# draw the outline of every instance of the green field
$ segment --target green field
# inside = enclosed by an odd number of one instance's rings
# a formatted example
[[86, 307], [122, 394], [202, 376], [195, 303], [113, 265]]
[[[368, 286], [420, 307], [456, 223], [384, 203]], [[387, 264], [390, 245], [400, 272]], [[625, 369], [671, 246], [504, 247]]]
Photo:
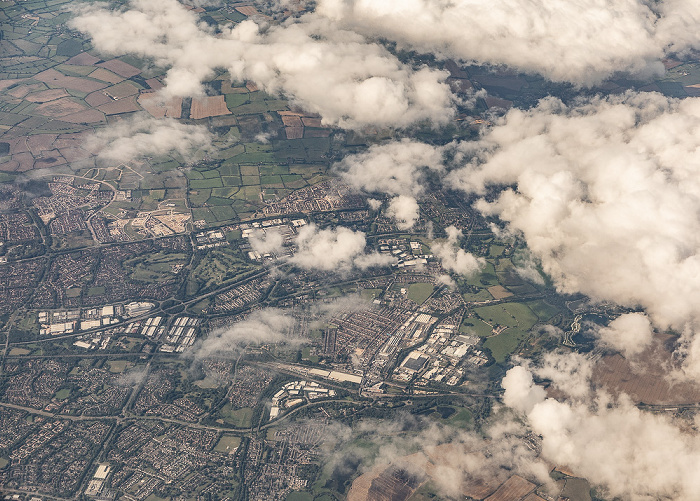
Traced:
[[193, 216], [193, 220], [196, 221], [203, 220], [208, 223], [213, 223], [218, 222], [216, 218], [209, 208], [194, 208], [192, 210]]
[[259, 176], [259, 171], [257, 166], [255, 165], [240, 165], [240, 170], [241, 176]]
[[530, 330], [539, 319], [525, 303], [505, 303], [496, 305], [476, 308], [475, 313], [485, 320], [496, 325], [509, 327], [495, 337], [489, 337], [483, 345], [490, 350], [495, 360], [499, 363], [505, 361], [508, 355], [515, 351], [521, 341], [527, 338]]
[[213, 179], [218, 178], [220, 177], [220, 173], [217, 169], [213, 169], [209, 170], [199, 171], [204, 179]]
[[482, 287], [487, 287], [500, 284], [499, 282], [496, 272], [492, 263], [487, 262], [485, 266], [480, 273], [465, 278], [465, 282], [471, 286]]
[[477, 315], [484, 320], [494, 325], [501, 325], [509, 327], [517, 327], [522, 330], [528, 330], [537, 322], [538, 318], [526, 304], [520, 303], [503, 303], [500, 304], [475, 308], [474, 310]]
[[382, 289], [363, 289], [360, 294], [362, 298], [371, 301], [377, 298], [382, 293]]
[[256, 186], [260, 185], [260, 177], [256, 175], [252, 176], [244, 175], [242, 177], [242, 185], [245, 186]]
[[260, 203], [260, 191], [261, 191], [259, 186], [244, 186], [239, 193], [239, 197], [248, 202], [255, 203]]
[[106, 289], [102, 286], [98, 286], [94, 287], [90, 287], [87, 294], [89, 297], [102, 295], [105, 294]]
[[209, 377], [205, 377], [204, 379], [196, 381], [193, 384], [203, 389], [209, 389], [218, 388], [220, 385], [218, 381]]
[[422, 304], [433, 293], [434, 287], [431, 283], [415, 283], [408, 286], [407, 297], [418, 304]]
[[32, 333], [33, 334], [39, 334], [40, 327], [37, 314], [33, 313], [28, 314], [24, 315], [17, 321], [16, 327], [19, 331]]
[[190, 180], [189, 184], [191, 189], [196, 189], [194, 190], [201, 189], [222, 187], [224, 186], [220, 177], [216, 177], [218, 178], [197, 180], [198, 179]]
[[282, 165], [264, 165], [259, 167], [259, 171], [260, 175], [266, 176], [279, 175], [288, 175], [290, 170], [288, 166]]
[[240, 176], [222, 176], [222, 184], [226, 187], [237, 187], [242, 185], [242, 180]]
[[531, 301], [524, 303], [536, 314], [540, 321], [546, 321], [550, 319], [557, 314], [560, 310], [555, 306], [549, 304], [543, 300], [539, 300], [535, 301]]
[[214, 451], [218, 452], [229, 453], [233, 452], [240, 444], [241, 440], [240, 437], [231, 435], [222, 435], [222, 436], [216, 445]]
[[496, 244], [491, 244], [489, 250], [489, 257], [494, 258], [500, 256], [501, 256], [505, 248], [505, 246]]
[[[236, 186], [232, 187], [228, 186], [220, 188], [215, 188], [211, 190], [211, 196], [220, 199], [227, 199], [230, 197], [234, 196], [238, 193], [240, 189]], [[231, 200], [226, 200], [226, 204], [231, 204]]]
[[227, 106], [230, 110], [232, 109], [248, 103], [249, 101], [249, 96], [247, 92], [245, 93], [225, 94], [225, 101]]
[[233, 219], [236, 217], [236, 211], [229, 205], [221, 206], [214, 206], [210, 207], [210, 210], [214, 215], [218, 221], [223, 221]]
[[473, 417], [472, 412], [465, 408], [458, 408], [456, 413], [447, 419], [453, 425], [462, 427], [466, 426], [471, 425], [473, 421]]
[[314, 496], [310, 493], [302, 491], [294, 491], [290, 492], [286, 498], [286, 501], [314, 501]]
[[276, 187], [285, 187], [281, 176], [277, 175], [260, 175], [260, 184], [262, 185]]
[[201, 172], [193, 169], [189, 170], [184, 171], [187, 178], [191, 180], [200, 180], [204, 179], [204, 177]]
[[493, 299], [492, 295], [485, 289], [479, 289], [479, 291], [475, 293], [468, 292], [462, 294], [465, 301], [472, 302], [477, 302], [489, 300]]
[[474, 310], [477, 315], [485, 321], [495, 326], [506, 325], [504, 326], [513, 327], [517, 326], [517, 319], [514, 318], [511, 313], [506, 310], [503, 304], [498, 304], [496, 305], [486, 306], [475, 308]]
[[311, 355], [309, 347], [306, 347], [302, 348], [302, 358], [303, 360], [307, 360], [313, 363], [318, 363], [319, 359], [319, 356], [315, 355]]
[[229, 243], [232, 243], [237, 241], [241, 239], [242, 232], [239, 230], [231, 230], [226, 233], [226, 238]]
[[169, 253], [162, 251], [150, 253], [127, 259], [123, 263], [124, 268], [130, 271], [130, 276], [133, 280], [149, 282], [158, 281], [164, 281], [170, 279], [174, 276], [172, 269], [172, 265], [182, 264], [186, 263], [188, 256], [183, 253]]
[[497, 336], [486, 339], [484, 346], [490, 350], [496, 362], [501, 363], [505, 361], [507, 356], [514, 352], [521, 341], [527, 337], [527, 333], [514, 329], [507, 329]]
[[131, 362], [124, 360], [112, 360], [107, 362], [109, 365], [109, 371], [112, 373], [121, 373], [125, 371], [125, 370], [133, 365]]
[[478, 318], [472, 317], [465, 317], [463, 320], [459, 330], [461, 333], [469, 335], [474, 335], [482, 337], [487, 337], [492, 335], [492, 331], [493, 329], [491, 325], [487, 324]]
[[238, 250], [231, 249], [224, 247], [210, 250], [200, 261], [190, 275], [190, 280], [193, 284], [188, 287], [188, 294], [195, 294], [197, 291], [208, 290], [235, 279], [242, 274], [252, 270], [255, 266], [242, 259]]
[[63, 400], [67, 399], [70, 394], [70, 389], [66, 388], [64, 388], [56, 392], [55, 397], [58, 400]]
[[10, 182], [14, 181], [16, 176], [5, 172], [0, 172], [0, 183], [3, 183]]
[[239, 409], [232, 409], [230, 404], [226, 404], [221, 410], [220, 413], [224, 420], [235, 427], [242, 428], [251, 426], [251, 421], [253, 413], [253, 409], [248, 407]]

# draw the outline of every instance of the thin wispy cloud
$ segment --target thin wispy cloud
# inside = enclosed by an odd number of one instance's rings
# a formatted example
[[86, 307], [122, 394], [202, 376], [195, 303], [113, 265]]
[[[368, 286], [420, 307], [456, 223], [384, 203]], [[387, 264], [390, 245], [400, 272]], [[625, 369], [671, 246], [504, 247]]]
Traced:
[[212, 143], [214, 136], [203, 126], [184, 124], [173, 119], [157, 119], [144, 114], [137, 115], [120, 121], [97, 131], [87, 139], [84, 148], [96, 155], [100, 162], [115, 164], [124, 163], [145, 156], [154, 156], [177, 153], [186, 161], [190, 161], [198, 159], [213, 149]]

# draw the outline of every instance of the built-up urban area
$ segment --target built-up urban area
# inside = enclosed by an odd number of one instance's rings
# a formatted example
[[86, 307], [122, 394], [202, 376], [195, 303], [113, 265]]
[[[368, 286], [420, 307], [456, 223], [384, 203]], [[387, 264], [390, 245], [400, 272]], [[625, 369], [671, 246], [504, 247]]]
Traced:
[[[583, 296], [559, 294], [533, 264], [520, 238], [494, 230], [493, 222], [473, 208], [473, 199], [427, 180], [418, 200], [419, 214], [412, 226], [390, 215], [388, 195], [359, 189], [334, 170], [337, 160], [395, 136], [395, 129], [368, 128], [345, 132], [328, 126], [320, 116], [222, 71], [211, 78], [202, 97], [159, 99], [167, 71], [133, 55], [114, 57], [99, 53], [85, 35], [71, 28], [69, 0], [8, 0], [0, 2], [0, 436], [0, 492], [5, 499], [20, 501], [94, 500], [99, 501], [225, 500], [296, 501], [439, 499], [439, 478], [416, 474], [405, 462], [372, 464], [385, 437], [402, 438], [429, 426], [477, 433], [503, 392], [499, 383], [514, 357], [533, 356], [559, 346], [590, 351], [593, 341], [585, 326], [611, 318], [619, 309], [604, 303], [592, 304]], [[454, 93], [465, 98], [453, 120], [442, 130], [417, 124], [415, 134], [437, 145], [477, 137], [489, 120], [511, 106], [531, 104], [550, 90], [546, 81], [445, 60], [437, 61]], [[213, 147], [190, 159], [175, 151], [140, 155], [126, 160], [106, 160], [88, 146], [96, 131], [142, 116], [205, 126], [214, 136]], [[563, 465], [550, 465], [561, 497], [514, 473], [467, 483], [455, 499], [522, 500], [589, 499], [590, 485]], [[285, 12], [267, 12], [261, 2], [182, 2], [210, 28], [253, 19], [275, 24], [304, 10], [303, 2], [285, 2]], [[600, 352], [604, 370], [592, 376], [648, 405], [671, 406], [667, 384], [652, 374], [630, 383], [620, 354]], [[309, 256], [309, 242], [326, 231], [338, 238], [340, 228], [362, 238], [357, 253], [326, 267], [329, 250]], [[449, 264], [445, 255], [473, 254], [479, 266], [465, 274]], [[443, 444], [430, 453], [430, 465], [451, 456]], [[540, 437], [528, 436], [522, 446], [539, 454]], [[673, 391], [697, 399], [693, 389], [680, 385]], [[400, 423], [377, 439], [386, 423]], [[489, 457], [490, 444], [484, 437], [481, 452]]]

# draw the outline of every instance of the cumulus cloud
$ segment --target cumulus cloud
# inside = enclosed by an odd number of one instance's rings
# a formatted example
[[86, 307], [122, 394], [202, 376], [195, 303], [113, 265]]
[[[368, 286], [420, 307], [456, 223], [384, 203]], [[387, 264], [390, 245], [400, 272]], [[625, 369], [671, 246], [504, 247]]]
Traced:
[[295, 321], [293, 317], [281, 310], [273, 308], [268, 308], [253, 312], [247, 318], [228, 327], [214, 330], [201, 340], [196, 343], [188, 356], [199, 359], [215, 356], [234, 356], [250, 344], [257, 345], [269, 343], [286, 343], [299, 344], [302, 340], [292, 336], [292, 331]]
[[489, 185], [516, 186], [504, 189], [491, 203], [481, 199], [476, 205], [484, 214], [497, 216], [509, 224], [510, 229], [523, 235], [532, 253], [562, 293], [581, 292], [599, 300], [613, 301], [624, 306], [643, 306], [656, 326], [682, 328], [697, 317], [697, 300], [700, 295], [700, 173], [700, 135], [700, 99], [673, 100], [654, 93], [630, 93], [620, 96], [594, 99], [569, 107], [554, 99], [546, 99], [530, 111], [513, 110], [478, 142], [460, 145], [464, 155], [475, 157], [466, 167], [450, 173], [449, 182], [469, 192], [484, 193]]
[[697, 30], [697, 26], [700, 19], [700, 4], [691, 0], [665, 0], [652, 5], [659, 15], [656, 25], [656, 37], [661, 46], [666, 48], [666, 53], [683, 53], [690, 49], [697, 49], [700, 45], [700, 37]]
[[591, 359], [585, 358], [578, 354], [569, 352], [561, 353], [552, 352], [545, 354], [539, 366], [533, 368], [538, 377], [550, 380], [552, 384], [567, 395], [576, 398], [584, 398], [591, 392], [591, 385], [590, 381], [593, 373], [593, 363]]
[[[367, 244], [365, 234], [343, 227], [320, 229], [313, 223], [301, 228], [296, 236], [291, 242], [295, 248], [293, 256], [284, 259], [300, 268], [312, 270], [347, 272], [354, 268], [364, 269], [374, 267], [387, 266], [396, 262], [395, 258], [374, 252], [365, 252]], [[270, 253], [280, 254], [284, 244], [284, 238], [282, 234], [274, 229], [262, 229], [250, 235], [249, 241], [253, 250], [262, 255]]]
[[546, 398], [546, 391], [541, 387], [534, 383], [533, 376], [529, 370], [522, 366], [516, 366], [508, 371], [502, 382], [502, 386], [506, 391], [503, 397], [504, 403], [508, 406], [523, 413], [528, 414], [535, 406]]
[[627, 359], [639, 354], [643, 351], [652, 343], [653, 337], [653, 329], [650, 321], [646, 315], [642, 313], [631, 313], [622, 315], [611, 322], [608, 326], [599, 329], [597, 335], [602, 342], [614, 349], [620, 351]]
[[380, 209], [382, 205], [382, 201], [381, 200], [369, 198], [370, 199], [367, 199], [368, 206], [369, 204], [370, 209], [376, 211]]
[[369, 193], [382, 193], [394, 196], [388, 206], [387, 215], [395, 220], [400, 230], [412, 229], [419, 217], [419, 207], [416, 198], [422, 194], [425, 188], [426, 173], [431, 171], [440, 173], [444, 171], [443, 154], [444, 147], [434, 147], [408, 138], [379, 145], [373, 145], [365, 152], [348, 156], [333, 166], [334, 169], [346, 183], [357, 190]]
[[442, 274], [438, 276], [437, 275], [436, 279], [439, 283], [444, 285], [448, 287], [449, 289], [454, 290], [456, 289], [456, 283], [449, 274]]
[[[666, 416], [642, 412], [624, 395], [615, 400], [604, 393], [585, 393], [564, 403], [547, 397], [544, 389], [533, 383], [532, 372], [519, 365], [509, 370], [502, 382], [505, 391], [504, 402], [524, 416], [532, 431], [542, 436], [542, 456], [558, 464], [566, 465], [578, 475], [584, 476], [591, 482], [605, 487], [609, 495], [632, 500], [673, 499], [682, 501], [695, 499], [700, 488], [700, 480], [695, 473], [695, 466], [700, 459], [700, 437], [695, 433], [684, 433]], [[570, 359], [564, 365], [576, 365]], [[581, 364], [588, 364], [579, 355]]]
[[412, 228], [419, 218], [419, 206], [417, 201], [414, 197], [405, 195], [399, 195], [399, 196], [392, 198], [387, 209], [387, 215], [395, 220], [397, 227], [401, 230], [408, 230]]
[[396, 259], [395, 257], [377, 253], [376, 251], [364, 254], [358, 255], [353, 261], [354, 266], [360, 269], [365, 269], [379, 267], [385, 267], [396, 263]]
[[358, 294], [356, 295], [346, 295], [330, 299], [326, 299], [312, 304], [311, 309], [312, 314], [320, 321], [324, 322], [340, 314], [358, 311], [366, 310], [371, 307], [371, 303], [365, 298]]
[[252, 233], [249, 238], [249, 242], [253, 250], [261, 255], [272, 253], [279, 253], [282, 249], [284, 242], [284, 237], [281, 232], [273, 228], [268, 229], [260, 229]]
[[663, 0], [656, 2], [641, 0], [591, 0], [584, 2], [573, 2], [569, 0], [497, 0], [488, 2], [433, 0], [319, 0], [317, 11], [332, 20], [362, 33], [396, 41], [402, 46], [418, 51], [480, 64], [507, 65], [520, 71], [539, 73], [552, 80], [587, 85], [597, 84], [617, 71], [642, 76], [664, 73], [661, 58], [671, 53], [700, 47], [697, 25], [700, 14], [700, 4], [693, 0]]
[[96, 154], [99, 161], [107, 163], [124, 163], [145, 156], [151, 155], [156, 156], [176, 152], [186, 159], [191, 161], [212, 148], [212, 136], [205, 127], [183, 124], [171, 119], [156, 119], [145, 114], [141, 114], [134, 117], [122, 120], [98, 131], [86, 140], [84, 148]]
[[314, 224], [309, 224], [301, 229], [295, 240], [297, 249], [293, 257], [289, 261], [297, 266], [306, 269], [346, 272], [354, 267], [362, 269], [378, 266], [386, 266], [395, 262], [395, 258], [376, 253], [365, 253], [366, 241], [364, 232], [356, 232], [344, 227], [340, 227], [333, 229], [320, 229]]
[[96, 48], [102, 52], [115, 55], [132, 54], [153, 60], [156, 65], [168, 68], [162, 93], [166, 95], [188, 96], [203, 94], [202, 82], [213, 76], [216, 68], [226, 68], [235, 80], [251, 80], [269, 94], [282, 94], [308, 111], [321, 114], [324, 123], [350, 128], [367, 126], [404, 126], [423, 120], [443, 123], [453, 116], [452, 99], [448, 86], [444, 83], [447, 73], [425, 67], [416, 69], [402, 63], [381, 45], [369, 42], [357, 33], [339, 28], [336, 24], [313, 13], [289, 20], [284, 24], [263, 28], [250, 19], [231, 27], [224, 27], [216, 34], [176, 0], [131, 0], [125, 9], [111, 11], [100, 5], [83, 6], [71, 23], [72, 27], [90, 35]]
[[340, 175], [341, 179], [354, 188], [370, 193], [379, 192], [391, 195], [407, 195], [418, 196], [424, 191], [424, 174], [427, 169], [441, 173], [444, 169], [442, 154], [442, 148], [433, 146], [410, 139], [403, 139], [379, 145], [372, 145], [367, 151], [357, 154], [347, 156], [333, 167]]
[[[512, 261], [515, 267], [515, 271], [524, 279], [543, 286], [545, 282], [538, 268], [538, 264], [530, 253], [526, 251], [520, 251], [513, 255]], [[498, 239], [498, 234], [496, 234], [496, 235]]]
[[[238, 355], [249, 345], [258, 346], [264, 344], [284, 344], [295, 347], [308, 341], [302, 335], [307, 331], [306, 326], [313, 328], [321, 328], [336, 315], [365, 310], [373, 306], [359, 295], [348, 295], [311, 303], [305, 311], [306, 319], [310, 322], [303, 327], [290, 309], [266, 308], [254, 311], [241, 320], [227, 327], [214, 330], [196, 343], [190, 351], [185, 352], [184, 356], [198, 360], [213, 357], [229, 357]], [[133, 370], [126, 374], [129, 378], [143, 378], [146, 374]]]
[[446, 230], [448, 237], [447, 241], [439, 242], [432, 242], [431, 249], [433, 253], [441, 262], [442, 267], [447, 270], [463, 275], [470, 275], [476, 273], [485, 266], [486, 262], [484, 258], [478, 258], [459, 247], [459, 240], [462, 236], [461, 231], [453, 226], [448, 226]]

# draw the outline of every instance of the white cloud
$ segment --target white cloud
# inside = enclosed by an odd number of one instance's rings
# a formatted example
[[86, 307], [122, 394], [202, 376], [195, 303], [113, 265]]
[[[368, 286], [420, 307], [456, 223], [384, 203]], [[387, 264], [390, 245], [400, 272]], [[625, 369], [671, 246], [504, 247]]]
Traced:
[[[395, 258], [374, 252], [365, 253], [367, 244], [365, 234], [343, 227], [320, 229], [313, 223], [301, 228], [292, 242], [295, 248], [293, 256], [284, 259], [301, 268], [310, 270], [333, 271], [345, 273], [354, 268], [364, 269], [374, 267], [387, 266], [396, 262]], [[283, 235], [275, 229], [264, 229], [251, 234], [249, 241], [253, 250], [262, 255], [269, 253], [280, 254], [283, 248], [284, 240]]]
[[144, 366], [138, 366], [119, 375], [114, 381], [115, 384], [121, 386], [138, 387], [144, 380], [147, 376], [148, 372]]
[[653, 339], [653, 329], [651, 323], [646, 315], [642, 313], [630, 313], [622, 315], [614, 320], [609, 325], [598, 330], [597, 335], [602, 342], [612, 348], [621, 352], [625, 357], [629, 358], [639, 354], [651, 344]]
[[267, 229], [260, 229], [252, 233], [249, 238], [249, 242], [253, 250], [261, 255], [264, 255], [270, 253], [279, 253], [282, 249], [284, 242], [284, 238], [281, 232], [273, 228]]
[[371, 253], [362, 254], [353, 259], [354, 266], [360, 269], [365, 269], [379, 267], [385, 267], [396, 263], [396, 258], [375, 252], [369, 252]]
[[[526, 251], [520, 251], [513, 255], [512, 261], [516, 271], [523, 279], [544, 286], [545, 282], [538, 268], [537, 263], [531, 254]], [[498, 234], [495, 235], [498, 239]]]
[[[506, 423], [491, 423], [483, 430], [485, 435], [463, 431], [417, 416], [405, 413], [390, 420], [363, 420], [350, 427], [335, 422], [325, 435], [323, 447], [326, 451], [324, 462], [338, 469], [349, 463], [348, 473], [359, 471], [364, 472], [374, 468], [383, 469], [391, 464], [404, 469], [420, 479], [430, 478], [438, 493], [450, 499], [463, 499], [466, 484], [481, 481], [495, 487], [516, 472], [540, 483], [550, 483], [547, 466], [517, 433], [523, 429], [511, 419]], [[371, 448], [356, 446], [359, 440], [373, 444]]]
[[95, 4], [81, 8], [70, 26], [90, 35], [96, 48], [105, 53], [116, 55], [133, 54], [153, 60], [156, 65], [167, 68], [165, 95], [189, 96], [203, 93], [202, 81], [212, 77], [216, 68], [226, 68], [235, 80], [251, 80], [269, 94], [282, 94], [308, 111], [319, 113], [325, 123], [348, 128], [357, 128], [369, 125], [402, 127], [425, 119], [442, 124], [453, 116], [451, 93], [444, 81], [448, 73], [427, 68], [414, 69], [402, 63], [380, 44], [367, 42], [365, 38], [352, 31], [345, 30], [313, 13], [264, 29], [249, 19], [216, 35], [192, 13], [175, 0], [131, 0], [127, 8], [113, 12]]
[[584, 398], [589, 395], [591, 388], [590, 380], [593, 373], [593, 364], [591, 360], [573, 352], [563, 353], [557, 353], [551, 352], [545, 354], [539, 366], [534, 369], [538, 377], [547, 379], [551, 381], [553, 385], [566, 394], [574, 398]]
[[442, 148], [434, 147], [408, 138], [379, 145], [372, 145], [367, 151], [357, 154], [347, 156], [332, 167], [339, 173], [342, 180], [354, 188], [370, 193], [377, 192], [385, 193], [389, 195], [407, 195], [418, 196], [424, 191], [425, 170], [440, 172], [444, 170], [442, 154]]
[[[348, 156], [333, 166], [334, 170], [339, 173], [342, 180], [357, 190], [369, 193], [383, 193], [394, 196], [388, 206], [387, 215], [395, 220], [399, 229], [404, 230], [411, 229], [419, 218], [419, 206], [416, 198], [424, 192], [427, 172], [431, 171], [440, 173], [444, 171], [443, 156], [443, 148], [408, 139], [403, 139], [379, 145], [373, 145], [365, 152]], [[370, 206], [378, 208], [376, 202]]]
[[376, 211], [380, 209], [382, 205], [382, 201], [381, 200], [369, 198], [367, 202], [369, 206], [372, 210]]
[[156, 156], [176, 152], [186, 159], [191, 160], [198, 158], [202, 153], [212, 149], [212, 136], [205, 127], [183, 124], [171, 119], [156, 119], [145, 114], [141, 114], [130, 118], [122, 120], [98, 131], [86, 140], [84, 148], [97, 155], [98, 160], [109, 163], [124, 163], [145, 156], [151, 155]]
[[442, 267], [447, 270], [463, 275], [471, 275], [477, 272], [484, 267], [486, 263], [485, 259], [476, 257], [460, 248], [459, 245], [459, 240], [462, 236], [462, 232], [453, 226], [448, 226], [446, 230], [448, 237], [447, 241], [440, 242], [434, 241], [431, 245], [431, 249], [433, 253], [441, 262]]
[[297, 249], [293, 257], [288, 261], [304, 269], [345, 272], [355, 267], [361, 269], [378, 266], [386, 266], [395, 262], [395, 258], [374, 253], [365, 253], [366, 243], [365, 234], [361, 232], [356, 232], [344, 227], [340, 227], [333, 229], [319, 229], [315, 224], [309, 224], [301, 229], [295, 240]]
[[436, 277], [436, 278], [438, 282], [448, 287], [449, 289], [454, 290], [456, 289], [456, 283], [449, 274], [442, 274]]
[[229, 327], [214, 330], [201, 340], [196, 343], [191, 351], [186, 355], [198, 359], [216, 356], [233, 356], [250, 344], [258, 345], [269, 343], [291, 343], [296, 344], [303, 341], [292, 336], [292, 329], [295, 319], [282, 311], [274, 308], [267, 308], [263, 310], [255, 311], [242, 321], [236, 323]]
[[[564, 465], [593, 483], [604, 486], [610, 497], [617, 496], [622, 499], [641, 500], [672, 499], [682, 501], [697, 499], [700, 481], [694, 470], [700, 458], [700, 437], [696, 434], [684, 433], [666, 416], [642, 412], [623, 395], [616, 400], [603, 393], [585, 393], [565, 403], [546, 397], [544, 390], [532, 382], [532, 373], [519, 365], [508, 372], [502, 383], [505, 389], [504, 402], [524, 416], [533, 432], [542, 436], [542, 456], [560, 465]], [[581, 358], [581, 364], [588, 364]]]
[[546, 99], [531, 111], [513, 110], [479, 142], [461, 144], [465, 155], [476, 155], [479, 159], [449, 175], [449, 182], [467, 191], [481, 193], [490, 185], [517, 186], [504, 189], [493, 202], [479, 201], [476, 206], [486, 214], [498, 216], [525, 237], [530, 250], [561, 292], [581, 292], [599, 300], [607, 300], [631, 307], [642, 305], [656, 326], [682, 328], [697, 317], [700, 292], [700, 173], [700, 137], [696, 132], [700, 127], [700, 99], [673, 100], [654, 93], [629, 94], [596, 99], [569, 108], [555, 99]]
[[419, 218], [419, 204], [413, 196], [399, 195], [399, 196], [392, 198], [387, 209], [387, 215], [395, 220], [398, 230], [408, 230], [412, 228]]
[[546, 397], [546, 391], [542, 387], [535, 385], [532, 374], [529, 370], [522, 366], [516, 366], [508, 371], [502, 381], [502, 385], [506, 390], [503, 397], [504, 403], [508, 406], [525, 414], [530, 413], [537, 404], [543, 401]]
[[365, 34], [396, 41], [401, 45], [418, 51], [480, 64], [506, 65], [521, 71], [539, 73], [552, 80], [587, 85], [594, 84], [617, 72], [626, 72], [642, 76], [663, 73], [661, 59], [671, 52], [700, 47], [697, 25], [700, 15], [700, 4], [693, 0], [663, 0], [656, 2], [641, 0], [495, 0], [488, 2], [469, 0], [382, 0], [319, 0], [317, 11], [344, 26]]

